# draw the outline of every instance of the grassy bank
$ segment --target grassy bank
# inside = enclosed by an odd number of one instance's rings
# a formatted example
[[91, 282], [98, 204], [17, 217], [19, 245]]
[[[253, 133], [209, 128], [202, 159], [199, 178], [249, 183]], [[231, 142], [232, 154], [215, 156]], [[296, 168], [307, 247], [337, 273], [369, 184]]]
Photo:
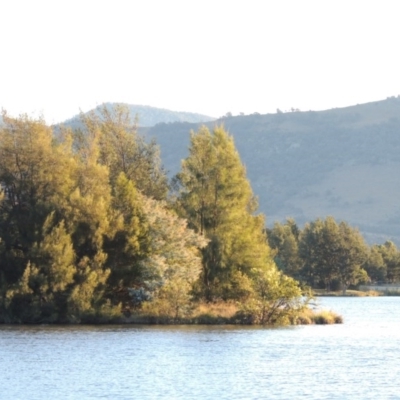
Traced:
[[[198, 304], [186, 317], [173, 317], [162, 315], [136, 314], [131, 316], [125, 320], [120, 322], [136, 324], [177, 324], [200, 325], [260, 325], [247, 315], [240, 311], [237, 305], [233, 303], [221, 303], [204, 303]], [[339, 315], [331, 311], [325, 310], [315, 311], [307, 307], [306, 309], [293, 315], [289, 315], [285, 318], [274, 324], [265, 324], [274, 326], [297, 325], [324, 324], [338, 324], [343, 323], [343, 318]]]

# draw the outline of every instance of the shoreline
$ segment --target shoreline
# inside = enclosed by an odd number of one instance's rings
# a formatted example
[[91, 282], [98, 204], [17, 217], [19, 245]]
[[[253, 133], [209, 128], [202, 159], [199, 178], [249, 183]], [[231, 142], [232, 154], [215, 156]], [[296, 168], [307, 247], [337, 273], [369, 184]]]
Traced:
[[39, 326], [43, 325], [52, 326], [74, 326], [97, 325], [137, 325], [192, 326], [199, 326], [203, 325], [210, 326], [246, 326], [278, 328], [281, 327], [307, 325], [318, 325], [343, 324], [343, 317], [331, 310], [314, 310], [307, 308], [297, 314], [286, 318], [277, 323], [261, 323], [252, 319], [247, 316], [237, 312], [230, 316], [216, 313], [205, 313], [191, 316], [174, 318], [166, 315], [157, 315], [135, 314], [107, 319], [100, 317], [95, 317], [79, 322], [55, 322], [43, 321], [35, 323], [21, 323], [17, 322], [13, 323], [6, 322], [0, 323], [0, 326]]
[[316, 297], [372, 297], [395, 296], [400, 296], [400, 291], [390, 290], [385, 290], [381, 291], [373, 290], [364, 291], [358, 290], [348, 290], [344, 294], [342, 290], [338, 291], [328, 291], [328, 292], [324, 289], [314, 289], [312, 294]]

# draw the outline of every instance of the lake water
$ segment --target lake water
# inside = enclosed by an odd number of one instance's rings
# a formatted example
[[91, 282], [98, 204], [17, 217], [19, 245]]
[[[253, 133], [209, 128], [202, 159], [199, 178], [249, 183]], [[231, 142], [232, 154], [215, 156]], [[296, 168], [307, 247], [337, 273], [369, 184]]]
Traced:
[[294, 327], [270, 329], [257, 327], [193, 326], [188, 327], [140, 326], [63, 327], [55, 326], [0, 326], [0, 399], [219, 399], [400, 399], [400, 297], [381, 297], [377, 298], [323, 298], [319, 300], [322, 306], [336, 311], [344, 317], [344, 325]]

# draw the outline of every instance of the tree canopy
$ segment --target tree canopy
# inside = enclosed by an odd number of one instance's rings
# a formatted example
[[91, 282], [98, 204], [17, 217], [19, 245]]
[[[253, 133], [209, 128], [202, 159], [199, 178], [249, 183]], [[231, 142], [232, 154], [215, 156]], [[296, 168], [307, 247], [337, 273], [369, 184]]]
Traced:
[[292, 219], [288, 219], [285, 225], [276, 223], [272, 229], [268, 231], [269, 242], [276, 253], [275, 257], [279, 267], [289, 275], [313, 287], [318, 287], [322, 282], [327, 289], [331, 288], [332, 283], [337, 282], [345, 292], [349, 285], [355, 284], [369, 279], [364, 266], [369, 256], [369, 249], [358, 230], [349, 226], [346, 222], [337, 223], [333, 217], [328, 217], [324, 220], [318, 219], [305, 225], [304, 229], [300, 230]]
[[[170, 277], [180, 278], [180, 294], [187, 297], [190, 290], [189, 284], [199, 275], [199, 249], [205, 240], [186, 227], [186, 222], [178, 217], [157, 199], [164, 198], [166, 193], [166, 179], [159, 161], [157, 148], [154, 143], [148, 145], [136, 133], [123, 108], [116, 108], [113, 112], [106, 110], [100, 117], [85, 118], [85, 131], [73, 132], [66, 130], [55, 132], [41, 120], [32, 120], [27, 117], [11, 118], [4, 112], [0, 138], [0, 322], [72, 322], [106, 320], [135, 308], [134, 292], [147, 282], [151, 268], [158, 268], [158, 290], [153, 293], [154, 299], [168, 288]], [[172, 302], [172, 294], [165, 302]]]
[[192, 132], [188, 156], [182, 163], [182, 171], [176, 176], [180, 189], [177, 203], [177, 207], [183, 217], [187, 218], [191, 227], [210, 241], [202, 251], [203, 261], [202, 279], [198, 288], [200, 294], [209, 300], [221, 298], [226, 299], [250, 298], [254, 293], [254, 279], [264, 273], [276, 270], [264, 232], [264, 216], [255, 214], [257, 203], [232, 138], [222, 127], [215, 127], [211, 133], [204, 125], [198, 132]]

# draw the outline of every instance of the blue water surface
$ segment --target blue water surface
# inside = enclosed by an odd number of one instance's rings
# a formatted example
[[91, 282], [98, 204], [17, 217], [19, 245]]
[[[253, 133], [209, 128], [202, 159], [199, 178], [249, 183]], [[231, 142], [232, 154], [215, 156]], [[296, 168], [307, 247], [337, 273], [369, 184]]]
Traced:
[[344, 325], [306, 326], [269, 329], [257, 327], [221, 326], [0, 326], [0, 399], [236, 399], [400, 399], [400, 297], [378, 297], [374, 298], [323, 298], [319, 301], [322, 307], [331, 309], [344, 316]]

